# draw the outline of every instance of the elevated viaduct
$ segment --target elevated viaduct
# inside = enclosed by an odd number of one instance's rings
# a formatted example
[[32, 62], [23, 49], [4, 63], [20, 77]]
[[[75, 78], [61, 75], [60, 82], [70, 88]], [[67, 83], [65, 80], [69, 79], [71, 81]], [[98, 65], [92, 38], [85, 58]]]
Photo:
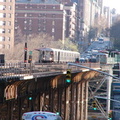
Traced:
[[[21, 117], [24, 112], [31, 111], [49, 111], [58, 113], [62, 116], [63, 120], [88, 120], [88, 85], [91, 80], [99, 76], [100, 73], [96, 71], [78, 67], [74, 66], [69, 66], [66, 64], [62, 64], [49, 65], [51, 64], [43, 65], [26, 65], [28, 66], [21, 65], [15, 64], [17, 65], [9, 65], [5, 67], [1, 66], [0, 87], [0, 120], [21, 120]], [[70, 83], [66, 83], [65, 80], [66, 75], [65, 73], [68, 68], [71, 69], [72, 75], [72, 82]], [[101, 70], [100, 65], [97, 63], [87, 63], [82, 65], [92, 68], [96, 70]]]

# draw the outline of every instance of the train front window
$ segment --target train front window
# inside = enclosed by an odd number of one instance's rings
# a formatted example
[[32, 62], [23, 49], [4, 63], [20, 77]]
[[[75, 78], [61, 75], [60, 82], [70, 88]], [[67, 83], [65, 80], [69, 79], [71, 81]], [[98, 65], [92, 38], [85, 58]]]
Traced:
[[52, 61], [53, 59], [53, 51], [43, 51], [43, 60], [47, 62], [48, 61]]
[[44, 51], [44, 55], [43, 53], [44, 57], [49, 56], [50, 56], [50, 51]]

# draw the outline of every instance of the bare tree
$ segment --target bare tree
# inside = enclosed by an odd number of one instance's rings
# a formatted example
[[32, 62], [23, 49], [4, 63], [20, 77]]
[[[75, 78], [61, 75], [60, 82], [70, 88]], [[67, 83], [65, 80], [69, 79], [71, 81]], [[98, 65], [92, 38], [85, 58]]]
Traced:
[[35, 34], [31, 35], [32, 36], [27, 36], [26, 39], [22, 39], [16, 42], [15, 41], [15, 46], [13, 55], [10, 57], [9, 55], [9, 59], [17, 60], [22, 62], [23, 60], [24, 62], [24, 46], [26, 41], [27, 43], [27, 48], [28, 54], [29, 56], [29, 52], [32, 51], [33, 60], [36, 61], [38, 60], [38, 55], [39, 55], [38, 51], [35, 50], [38, 49], [42, 47], [48, 47], [57, 48], [61, 48], [59, 47], [63, 44], [59, 41], [54, 41], [48, 34], [40, 33], [39, 35]]
[[15, 44], [19, 43], [25, 40], [25, 35], [23, 35], [20, 28], [16, 30], [15, 31]]
[[107, 29], [107, 18], [106, 20], [105, 16], [99, 16], [95, 18], [95, 22], [93, 23], [95, 23], [93, 27], [96, 28], [97, 32], [97, 36], [105, 30], [106, 27]]
[[77, 46], [74, 44], [76, 43], [74, 43], [68, 39], [65, 40], [65, 44], [63, 46], [62, 41], [63, 40], [60, 40], [56, 41], [52, 39], [52, 37], [47, 34], [43, 33], [37, 34], [33, 34], [30, 36], [21, 36], [21, 32], [19, 30], [16, 36], [18, 36], [14, 38], [16, 38], [16, 40], [14, 48], [14, 53], [6, 57], [8, 58], [5, 59], [10, 60], [12, 60], [22, 62], [24, 61], [24, 47], [26, 42], [27, 44], [27, 59], [32, 50], [32, 57], [33, 61], [38, 61], [38, 56], [39, 54], [37, 50], [35, 50], [43, 47], [47, 47], [60, 49], [64, 49], [77, 51]]

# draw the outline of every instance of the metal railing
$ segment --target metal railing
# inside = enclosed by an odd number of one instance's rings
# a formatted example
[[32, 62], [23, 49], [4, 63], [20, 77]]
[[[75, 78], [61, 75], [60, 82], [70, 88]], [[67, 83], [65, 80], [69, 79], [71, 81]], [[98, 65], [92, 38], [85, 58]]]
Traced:
[[[35, 73], [44, 73], [48, 74], [48, 72], [62, 72], [66, 70], [67, 68], [68, 70], [68, 66], [67, 63], [44, 63], [40, 64], [28, 63], [8, 63], [4, 64], [0, 64], [0, 78], [11, 77], [25, 76], [29, 75], [33, 75]], [[97, 63], [79, 63], [77, 64], [92, 68], [97, 68], [101, 66]], [[75, 66], [71, 66], [71, 68], [69, 68], [73, 71], [80, 70], [82, 70], [86, 68], [82, 68]]]

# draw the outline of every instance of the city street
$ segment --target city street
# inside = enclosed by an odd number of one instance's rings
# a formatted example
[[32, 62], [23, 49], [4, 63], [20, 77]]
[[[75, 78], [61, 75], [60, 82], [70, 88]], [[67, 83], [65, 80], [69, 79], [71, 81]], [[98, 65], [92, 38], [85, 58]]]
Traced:
[[96, 39], [95, 41], [91, 42], [91, 44], [81, 55], [81, 57], [86, 58], [86, 57], [89, 58], [92, 53], [101, 51], [111, 48], [111, 44], [108, 38], [104, 38], [104, 42], [103, 43], [99, 42], [100, 41]]

